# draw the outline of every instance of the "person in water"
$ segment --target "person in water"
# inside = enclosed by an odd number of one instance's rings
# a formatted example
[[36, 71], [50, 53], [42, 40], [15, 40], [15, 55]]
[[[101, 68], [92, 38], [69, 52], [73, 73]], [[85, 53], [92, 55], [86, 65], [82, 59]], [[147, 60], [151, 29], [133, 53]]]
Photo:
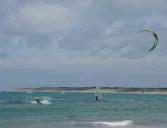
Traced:
[[97, 102], [98, 99], [98, 96], [96, 94], [95, 98]]
[[41, 100], [37, 98], [36, 101], [38, 104], [43, 104], [39, 101]]

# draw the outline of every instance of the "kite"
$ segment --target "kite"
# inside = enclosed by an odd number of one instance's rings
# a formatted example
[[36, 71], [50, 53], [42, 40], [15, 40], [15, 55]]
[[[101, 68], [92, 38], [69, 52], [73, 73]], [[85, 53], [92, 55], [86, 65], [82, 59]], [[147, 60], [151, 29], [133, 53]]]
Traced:
[[149, 53], [150, 52], [155, 49], [158, 43], [158, 37], [156, 33], [152, 30], [145, 29], [140, 31], [137, 33], [144, 32], [151, 32], [155, 39], [154, 45], [153, 45], [151, 49], [149, 49]]

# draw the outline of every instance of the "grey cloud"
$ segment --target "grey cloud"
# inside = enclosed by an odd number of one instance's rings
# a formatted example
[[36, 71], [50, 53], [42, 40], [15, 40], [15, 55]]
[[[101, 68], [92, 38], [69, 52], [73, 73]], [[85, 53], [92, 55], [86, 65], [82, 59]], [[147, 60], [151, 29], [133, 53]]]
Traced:
[[2, 25], [3, 23], [4, 27], [4, 31], [7, 31], [19, 34], [27, 34], [34, 35], [32, 34], [39, 35], [45, 35], [54, 34], [58, 31], [60, 31], [65, 30], [70, 28], [76, 24], [73, 14], [67, 9], [63, 7], [55, 5], [46, 5], [40, 4], [42, 5], [37, 5], [25, 6], [21, 7], [15, 11], [4, 17]]
[[0, 52], [0, 58], [3, 59], [1, 58], [6, 58], [10, 56], [10, 54], [6, 52]]
[[[137, 25], [131, 24], [120, 24], [114, 23], [110, 25], [112, 26], [101, 27], [97, 26], [90, 26], [86, 29], [80, 28], [81, 29], [76, 29], [72, 31], [60, 41], [57, 43], [59, 43], [58, 47], [63, 48], [74, 52], [79, 51], [78, 53], [81, 54], [84, 50], [88, 56], [96, 56], [111, 57], [115, 56], [119, 57], [136, 58], [141, 58], [145, 56], [148, 50], [152, 45], [153, 38], [151, 34], [140, 34], [140, 36], [137, 32], [143, 27]], [[151, 43], [147, 43], [148, 40]]]
[[90, 26], [88, 27], [75, 29], [71, 30], [69, 34], [68, 34], [60, 41], [59, 42], [59, 47], [71, 50], [79, 50], [90, 49], [94, 49], [95, 46], [99, 44], [99, 38], [101, 41], [101, 37], [103, 34], [104, 29], [103, 31], [103, 29], [97, 26]]

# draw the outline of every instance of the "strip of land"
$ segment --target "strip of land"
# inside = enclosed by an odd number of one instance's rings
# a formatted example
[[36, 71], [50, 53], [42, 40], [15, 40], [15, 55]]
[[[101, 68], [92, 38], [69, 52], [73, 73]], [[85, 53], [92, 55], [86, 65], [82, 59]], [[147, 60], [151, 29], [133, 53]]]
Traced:
[[[96, 87], [40, 87], [38, 88], [21, 88], [10, 90], [13, 92], [94, 92], [96, 91]], [[167, 88], [133, 88], [129, 87], [131, 88], [125, 87], [101, 87], [100, 92], [105, 93], [114, 93], [118, 92], [125, 93], [140, 93], [157, 94], [167, 94]]]

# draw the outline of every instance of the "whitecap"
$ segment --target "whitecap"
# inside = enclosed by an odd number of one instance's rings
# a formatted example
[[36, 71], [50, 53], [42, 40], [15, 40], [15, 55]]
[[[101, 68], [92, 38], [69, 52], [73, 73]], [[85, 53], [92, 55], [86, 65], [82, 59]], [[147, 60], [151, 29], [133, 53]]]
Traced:
[[[42, 103], [40, 104], [47, 105], [52, 103], [48, 100], [41, 100], [40, 102]], [[38, 104], [37, 101], [26, 101], [27, 103], [34, 104]]]
[[104, 125], [114, 127], [119, 127], [128, 126], [133, 124], [133, 121], [129, 120], [124, 120], [126, 121], [122, 121], [110, 122], [105, 122], [101, 121], [95, 122], [88, 122], [86, 123], [90, 123], [98, 125]]
[[51, 102], [50, 101], [45, 99], [46, 100], [43, 100], [39, 101], [43, 104], [48, 105], [46, 104], [51, 104]]
[[34, 92], [29, 91], [26, 93], [31, 94]]

